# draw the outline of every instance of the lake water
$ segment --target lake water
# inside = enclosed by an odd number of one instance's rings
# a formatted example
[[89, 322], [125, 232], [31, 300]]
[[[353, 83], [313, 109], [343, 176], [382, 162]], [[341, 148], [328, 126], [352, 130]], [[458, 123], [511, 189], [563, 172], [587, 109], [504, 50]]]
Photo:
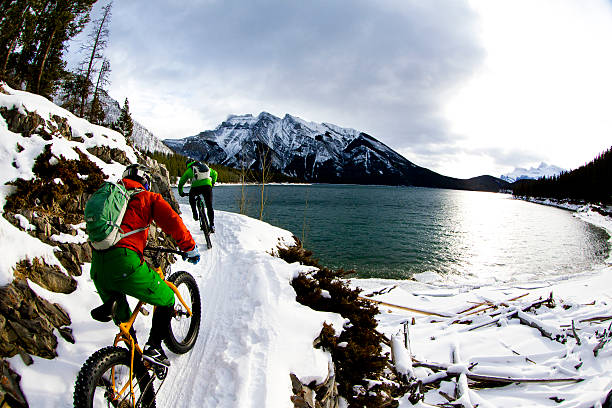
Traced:
[[[264, 221], [288, 230], [303, 241], [305, 247], [313, 251], [322, 264], [335, 269], [355, 270], [360, 277], [403, 279], [419, 274], [437, 276], [452, 282], [490, 282], [538, 279], [586, 271], [604, 263], [610, 250], [607, 232], [574, 217], [570, 211], [516, 200], [505, 194], [407, 187], [339, 185], [266, 185], [266, 203], [264, 209]], [[238, 212], [241, 186], [222, 185], [214, 188], [214, 209]], [[247, 214], [259, 219], [260, 186], [247, 186]]]

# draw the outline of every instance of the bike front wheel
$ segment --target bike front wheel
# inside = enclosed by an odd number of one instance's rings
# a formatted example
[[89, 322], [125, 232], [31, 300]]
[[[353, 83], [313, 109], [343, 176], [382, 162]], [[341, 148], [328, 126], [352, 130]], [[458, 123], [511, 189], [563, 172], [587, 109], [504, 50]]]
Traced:
[[155, 394], [153, 388], [153, 378], [137, 356], [134, 360], [133, 372], [130, 374], [131, 351], [121, 347], [109, 346], [99, 350], [89, 357], [78, 374], [73, 397], [75, 408], [126, 407], [155, 408]]
[[168, 329], [168, 333], [164, 341], [169, 350], [177, 354], [184, 354], [193, 348], [197, 339], [199, 332], [201, 317], [201, 302], [199, 289], [195, 280], [187, 271], [179, 271], [171, 275], [167, 280], [176, 286], [183, 299], [192, 312], [191, 317], [185, 308], [178, 299], [175, 300], [174, 311]]

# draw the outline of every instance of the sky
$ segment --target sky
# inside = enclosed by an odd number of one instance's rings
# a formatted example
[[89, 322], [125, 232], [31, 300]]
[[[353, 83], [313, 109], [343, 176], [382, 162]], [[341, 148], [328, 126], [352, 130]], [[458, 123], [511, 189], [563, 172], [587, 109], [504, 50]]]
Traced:
[[[326, 122], [368, 133], [416, 164], [448, 176], [467, 178], [485, 174], [497, 176], [511, 172], [515, 167], [536, 167], [543, 161], [569, 170], [579, 167], [612, 146], [612, 116], [607, 112], [612, 96], [612, 52], [612, 3], [608, 0], [312, 0], [307, 2], [294, 0], [184, 0], [135, 0], [114, 2], [108, 46], [104, 52], [111, 63], [109, 94], [121, 103], [128, 97], [132, 116], [161, 139], [187, 137], [216, 127], [230, 115], [266, 112], [282, 117], [287, 113], [317, 123]], [[79, 39], [70, 46], [71, 59], [78, 59]], [[94, 17], [107, 1], [99, 0], [94, 9]]]

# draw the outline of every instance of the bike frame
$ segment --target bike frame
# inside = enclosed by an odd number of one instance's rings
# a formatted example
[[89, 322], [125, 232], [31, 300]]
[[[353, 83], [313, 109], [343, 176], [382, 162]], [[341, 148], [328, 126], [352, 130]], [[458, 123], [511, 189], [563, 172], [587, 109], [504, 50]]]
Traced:
[[[115, 337], [113, 346], [117, 346], [121, 342], [125, 343], [131, 352], [129, 380], [130, 394], [132, 401], [132, 406], [136, 406], [136, 399], [133, 382], [133, 370], [135, 351], [142, 355], [143, 351], [139, 345], [135, 340], [130, 333], [130, 331], [138, 315], [145, 303], [144, 301], [139, 301], [128, 321], [119, 324], [119, 332]], [[192, 312], [175, 285], [171, 282], [166, 281], [161, 267], [155, 267], [154, 269], [175, 294], [178, 299], [186, 310], [189, 316], [192, 317]], [[117, 393], [115, 392], [116, 388], [115, 379], [115, 366], [112, 369], [112, 387], [115, 395], [121, 395], [125, 392], [128, 385], [127, 384]]]

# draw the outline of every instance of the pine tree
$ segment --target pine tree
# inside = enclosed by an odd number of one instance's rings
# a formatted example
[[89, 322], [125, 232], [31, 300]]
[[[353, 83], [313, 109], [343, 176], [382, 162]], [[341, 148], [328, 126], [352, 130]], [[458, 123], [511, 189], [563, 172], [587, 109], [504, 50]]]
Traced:
[[127, 98], [126, 98], [119, 117], [112, 127], [115, 130], [119, 131], [126, 139], [131, 146], [132, 142], [131, 138], [133, 130], [133, 121], [131, 115], [129, 111], [129, 103]]
[[93, 97], [89, 113], [89, 121], [96, 124], [103, 124], [105, 118], [105, 114], [101, 103], [99, 97], [100, 92], [103, 90], [104, 85], [108, 83], [108, 76], [110, 72], [110, 62], [105, 58], [99, 71], [98, 76], [94, 90]]
[[68, 41], [80, 32], [88, 20], [91, 9], [96, 0], [4, 0], [0, 7], [3, 16], [0, 20], [0, 76], [12, 86], [48, 96], [54, 92], [59, 81], [65, 74], [65, 63], [62, 58]]
[[[106, 61], [103, 56], [102, 52], [106, 47], [109, 34], [108, 26], [111, 16], [111, 10], [113, 2], [112, 1], [102, 8], [102, 16], [93, 22], [93, 28], [89, 35], [89, 42], [81, 48], [89, 52], [86, 60], [82, 65], [87, 67], [83, 71], [83, 78], [79, 116], [83, 117], [88, 98], [91, 93], [92, 76], [95, 71], [95, 65], [98, 60], [103, 59], [102, 70]], [[95, 100], [95, 92], [94, 97]]]

